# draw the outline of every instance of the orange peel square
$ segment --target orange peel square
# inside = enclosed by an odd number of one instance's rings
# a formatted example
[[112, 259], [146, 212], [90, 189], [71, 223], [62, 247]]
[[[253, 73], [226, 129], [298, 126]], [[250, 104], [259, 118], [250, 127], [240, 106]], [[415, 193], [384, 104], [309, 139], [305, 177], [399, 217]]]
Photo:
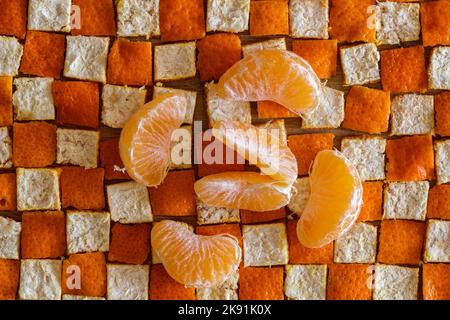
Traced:
[[[96, 297], [102, 297], [106, 296], [107, 278], [106, 261], [103, 253], [99, 252], [95, 252], [91, 253], [85, 253], [70, 255], [67, 259], [63, 260], [62, 271], [62, 290], [63, 294], [69, 294]], [[74, 267], [79, 267], [80, 284], [80, 288], [71, 289], [67, 285], [72, 283], [70, 278], [74, 273]]]
[[44, 77], [60, 78], [61, 72], [64, 66], [65, 52], [65, 36], [61, 34], [33, 31], [28, 31], [26, 36], [23, 55], [20, 67], [20, 72], [27, 74]]
[[289, 118], [298, 118], [299, 116], [295, 113], [289, 110], [283, 106], [275, 102], [271, 101], [258, 101], [257, 104], [257, 110], [258, 118], [262, 119], [266, 119]]
[[7, 126], [12, 125], [13, 121], [12, 95], [12, 77], [6, 76], [0, 76], [0, 126]]
[[385, 91], [373, 89], [361, 86], [353, 86], [350, 90], [346, 98], [345, 105], [345, 114], [343, 123], [343, 127], [348, 129], [365, 132], [373, 134], [380, 133], [388, 131], [391, 100], [390, 99], [390, 93]]
[[423, 44], [425, 46], [446, 45], [450, 45], [450, 1], [446, 0], [442, 0], [438, 1], [426, 2], [421, 4], [420, 12]]
[[422, 93], [426, 91], [428, 86], [427, 81], [427, 73], [425, 64], [424, 49], [422, 46], [413, 46], [415, 47], [400, 48], [388, 50], [384, 50], [380, 52], [381, 60], [381, 81], [383, 90], [395, 93], [400, 93], [415, 92]]
[[32, 121], [34, 122], [21, 123], [15, 122], [13, 126], [13, 162], [16, 167], [34, 168], [50, 166], [54, 163], [56, 155], [56, 126], [42, 121]]
[[435, 113], [436, 123], [435, 131], [438, 135], [445, 136], [450, 136], [450, 92], [444, 92], [434, 96]]
[[423, 264], [423, 300], [450, 300], [450, 264]]
[[428, 196], [427, 214], [427, 218], [450, 220], [450, 185], [436, 185], [430, 189]]
[[[370, 42], [375, 42], [376, 37], [375, 18], [376, 11], [375, 10], [376, 0], [331, 0], [330, 6], [329, 23], [329, 31], [331, 39], [336, 39], [340, 42], [355, 42], [359, 41]], [[368, 24], [373, 21], [373, 27], [371, 28]]]
[[284, 300], [283, 285], [283, 275], [284, 271], [282, 267], [263, 268], [249, 267], [244, 268], [240, 268], [239, 275], [239, 300]]
[[49, 211], [47, 212], [29, 212], [23, 213], [22, 218], [21, 248], [22, 258], [25, 259], [30, 259], [57, 258], [63, 256], [66, 250], [66, 229], [65, 216], [63, 212], [53, 211]]
[[172, 278], [169, 275], [161, 264], [155, 264], [157, 265], [152, 265], [150, 275], [150, 300], [196, 300], [195, 288], [191, 287], [190, 288], [186, 287], [182, 284], [177, 282]]
[[16, 194], [16, 173], [2, 173], [0, 176], [0, 211], [16, 211], [17, 207]]
[[426, 231], [426, 226], [423, 222], [403, 220], [382, 220], [380, 230], [379, 244], [378, 261], [387, 264], [420, 264], [422, 249]]
[[284, 35], [289, 34], [289, 30], [288, 3], [285, 1], [250, 1], [250, 35], [260, 36], [267, 35]]
[[73, 125], [92, 128], [98, 128], [99, 124], [99, 87], [98, 83], [77, 81], [55, 81], [52, 86], [53, 97], [56, 110], [56, 123], [63, 125]]
[[114, 10], [113, 1], [111, 0], [72, 0], [72, 5], [80, 7], [80, 15], [81, 19], [80, 28], [72, 27], [71, 34], [75, 35], [98, 36], [115, 36], [116, 31]]
[[131, 41], [121, 38], [117, 38], [111, 48], [108, 57], [107, 78], [109, 84], [125, 85], [147, 86], [152, 84], [152, 46], [150, 41]]
[[161, 40], [166, 41], [173, 41], [192, 40], [202, 38], [205, 36], [204, 0], [172, 0], [170, 1], [160, 1], [159, 8], [160, 24]]
[[387, 163], [387, 180], [392, 181], [410, 181], [433, 180], [434, 176], [434, 161], [433, 144], [431, 135], [419, 135], [417, 136], [410, 136], [387, 141], [386, 151]]
[[209, 35], [197, 42], [198, 56], [197, 67], [199, 71], [201, 80], [204, 81], [218, 80], [228, 69], [241, 59], [241, 42], [239, 36], [232, 34], [221, 33], [217, 34]]
[[129, 180], [130, 179], [129, 175], [125, 171], [124, 165], [120, 157], [119, 150], [119, 139], [111, 139], [107, 140], [104, 140], [99, 143], [100, 162], [102, 167], [104, 167], [105, 171], [105, 179], [108, 180], [125, 179]]
[[115, 223], [111, 231], [111, 242], [108, 256], [108, 260], [131, 264], [142, 264], [147, 260], [150, 250], [150, 225], [146, 224], [125, 225], [119, 223]]
[[337, 65], [337, 40], [295, 40], [292, 42], [293, 52], [305, 59], [309, 63], [320, 79], [328, 79], [336, 75]]
[[321, 248], [309, 248], [305, 247], [299, 242], [296, 231], [296, 228], [298, 220], [292, 220], [287, 222], [287, 235], [289, 247], [289, 264], [328, 264], [333, 263], [333, 242]]
[[382, 219], [382, 210], [383, 188], [383, 183], [378, 181], [373, 182], [363, 182], [363, 203], [360, 214], [357, 221], [377, 221]]
[[0, 0], [0, 34], [14, 36], [21, 39], [25, 38], [26, 33], [27, 29], [27, 0]]
[[328, 300], [371, 300], [372, 296], [372, 291], [370, 287], [369, 282], [372, 276], [372, 270], [370, 265], [366, 264], [332, 264], [328, 266], [327, 299]]
[[310, 167], [318, 152], [325, 150], [331, 150], [334, 145], [334, 134], [328, 133], [318, 133], [316, 134], [309, 134], [293, 135], [288, 137], [288, 145], [291, 150], [295, 156], [297, 160], [298, 168], [298, 175], [308, 175]]
[[0, 259], [0, 300], [15, 300], [17, 291], [19, 286], [20, 268], [20, 260], [14, 260]]
[[242, 234], [241, 229], [239, 224], [235, 223], [233, 224], [225, 224], [205, 226], [198, 226], [196, 229], [196, 233], [200, 235], [210, 236], [211, 235], [229, 234], [233, 236], [237, 239], [239, 244], [242, 249], [243, 243]]
[[60, 176], [61, 200], [63, 209], [71, 207], [80, 210], [100, 210], [105, 207], [104, 186], [103, 187], [104, 175], [104, 168], [85, 169], [80, 167], [63, 167]]
[[276, 210], [261, 212], [256, 212], [248, 210], [242, 210], [240, 211], [241, 217], [241, 222], [244, 224], [249, 224], [265, 222], [269, 222], [282, 219], [285, 219], [286, 215], [286, 211], [284, 206], [281, 208]]
[[149, 188], [149, 192], [152, 211], [154, 215], [175, 216], [192, 216], [196, 215], [196, 196], [194, 190], [195, 175], [193, 170], [183, 170], [179, 171], [175, 171], [169, 172], [162, 184], [157, 187]]

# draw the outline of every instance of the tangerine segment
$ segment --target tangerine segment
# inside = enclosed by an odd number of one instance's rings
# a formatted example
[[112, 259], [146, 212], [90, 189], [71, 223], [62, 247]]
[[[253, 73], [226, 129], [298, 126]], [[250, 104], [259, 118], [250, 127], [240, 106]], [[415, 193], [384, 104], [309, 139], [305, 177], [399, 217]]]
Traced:
[[313, 110], [319, 103], [321, 92], [321, 87], [319, 79], [308, 62], [296, 54], [290, 51], [275, 49], [266, 49], [255, 52], [249, 54], [235, 64], [220, 78], [218, 85], [218, 94], [224, 99], [236, 101], [262, 101], [269, 100], [282, 105], [298, 115]]
[[185, 223], [168, 220], [164, 220], [154, 224], [151, 234], [151, 241], [152, 247], [157, 255], [161, 260], [167, 272], [172, 278], [186, 286], [195, 287], [208, 287], [220, 285], [234, 272], [238, 269], [241, 259], [242, 252], [237, 239], [233, 235], [225, 234], [207, 236], [194, 234]]
[[173, 132], [180, 127], [184, 120], [187, 104], [186, 97], [173, 94], [167, 94], [159, 97], [148, 103], [141, 108], [134, 114], [130, 118], [122, 130], [119, 143], [120, 155], [128, 174], [136, 181], [150, 187], [159, 185], [164, 179], [169, 169], [170, 163], [170, 157], [171, 137]]
[[237, 209], [241, 209], [261, 212], [275, 210], [280, 208], [288, 204], [290, 199], [291, 186], [279, 181], [274, 180], [268, 176], [253, 172], [227, 172], [207, 176], [196, 182], [194, 188], [197, 195], [202, 201], [209, 205]]
[[341, 153], [331, 150], [325, 150], [318, 153], [314, 161], [310, 176], [311, 194], [303, 213], [297, 225], [297, 235], [300, 241], [304, 246], [312, 248], [322, 247], [336, 239], [343, 234], [348, 231], [358, 218], [362, 205], [362, 197], [363, 193], [362, 184], [356, 169]]
[[250, 164], [254, 164], [265, 174], [274, 179], [292, 184], [296, 180], [298, 173], [297, 162], [295, 156], [287, 145], [282, 143], [277, 136], [271, 133], [271, 131], [264, 127], [258, 127], [237, 121], [220, 121], [215, 123], [212, 132], [213, 136], [220, 140], [225, 145], [237, 151], [237, 153], [250, 162]]

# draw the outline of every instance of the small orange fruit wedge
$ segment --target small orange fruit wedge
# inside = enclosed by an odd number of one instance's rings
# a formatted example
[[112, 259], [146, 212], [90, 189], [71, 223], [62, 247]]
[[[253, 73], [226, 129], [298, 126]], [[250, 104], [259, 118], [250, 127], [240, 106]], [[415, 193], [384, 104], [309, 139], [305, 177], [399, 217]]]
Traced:
[[272, 134], [270, 128], [264, 127], [258, 127], [237, 121], [220, 121], [215, 123], [212, 130], [212, 134], [224, 144], [230, 148], [236, 150], [241, 156], [255, 165], [265, 174], [276, 180], [285, 182], [291, 185], [297, 178], [298, 172], [298, 168], [296, 159], [289, 147], [281, 142], [276, 135]]
[[119, 143], [120, 155], [128, 174], [136, 181], [147, 186], [157, 186], [162, 182], [167, 174], [170, 164], [170, 153], [171, 139], [173, 131], [180, 127], [183, 122], [185, 116], [187, 105], [186, 97], [173, 94], [168, 94], [161, 96], [146, 104], [135, 113], [130, 118], [122, 130]]
[[268, 176], [255, 172], [226, 172], [207, 176], [198, 181], [194, 184], [194, 188], [197, 195], [202, 201], [212, 206], [241, 209], [261, 212], [279, 209], [289, 203], [291, 191], [291, 185], [273, 179]]
[[166, 270], [171, 277], [178, 282], [190, 287], [210, 287], [219, 285], [229, 278], [230, 275], [238, 269], [241, 259], [241, 249], [236, 238], [230, 235], [226, 234], [207, 236], [197, 235], [191, 231], [186, 223], [168, 220], [164, 220], [154, 224], [151, 234], [151, 245], [157, 255], [161, 260]]
[[293, 52], [277, 49], [267, 49], [252, 53], [236, 63], [220, 78], [217, 89], [219, 96], [224, 99], [235, 101], [259, 101], [270, 100], [282, 105], [298, 115], [312, 110], [320, 103], [321, 89], [321, 85], [319, 79], [308, 62]]
[[318, 153], [314, 161], [310, 178], [311, 191], [309, 199], [297, 225], [297, 235], [299, 240], [305, 247], [314, 248], [322, 247], [334, 240], [348, 231], [356, 221], [359, 215], [362, 204], [362, 184], [356, 168], [339, 152], [332, 150], [326, 150]]

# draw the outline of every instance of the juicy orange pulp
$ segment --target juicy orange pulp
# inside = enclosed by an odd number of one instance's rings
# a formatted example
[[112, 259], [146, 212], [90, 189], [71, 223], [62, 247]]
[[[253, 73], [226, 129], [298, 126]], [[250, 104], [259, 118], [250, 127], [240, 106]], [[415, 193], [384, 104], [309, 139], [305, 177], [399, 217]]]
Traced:
[[157, 255], [161, 260], [166, 270], [171, 277], [177, 281], [189, 287], [210, 287], [220, 285], [234, 272], [238, 269], [241, 259], [241, 249], [237, 240], [232, 236], [227, 234], [221, 235], [206, 236], [194, 234], [185, 223], [167, 220], [165, 220], [154, 224], [151, 234], [151, 245]]
[[308, 62], [293, 52], [277, 49], [265, 49], [249, 54], [230, 68], [220, 79], [217, 89], [220, 97], [227, 100], [238, 101], [261, 101], [270, 100], [282, 105], [298, 115], [312, 110], [320, 103], [321, 89], [321, 85], [319, 79]]
[[170, 164], [170, 155], [171, 139], [173, 131], [180, 127], [183, 122], [185, 116], [187, 105], [186, 97], [173, 94], [167, 94], [161, 96], [146, 104], [134, 114], [130, 118], [122, 130], [119, 143], [120, 155], [127, 172], [134, 180], [147, 186], [157, 186], [163, 181], [167, 174]]
[[362, 185], [356, 168], [341, 153], [331, 150], [326, 150], [318, 153], [314, 161], [310, 178], [311, 190], [310, 197], [297, 225], [297, 235], [300, 242], [306, 247], [315, 248], [324, 246], [337, 238], [349, 230], [357, 220], [362, 206]]

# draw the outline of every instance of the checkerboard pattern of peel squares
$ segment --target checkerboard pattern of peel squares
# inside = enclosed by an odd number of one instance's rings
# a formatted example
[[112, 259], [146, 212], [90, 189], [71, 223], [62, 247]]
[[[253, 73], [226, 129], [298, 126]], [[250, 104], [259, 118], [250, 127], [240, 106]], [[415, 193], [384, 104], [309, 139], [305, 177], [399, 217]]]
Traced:
[[[450, 1], [284, 0], [0, 0], [0, 299], [444, 299], [450, 299], [450, 88]], [[208, 206], [196, 199], [193, 187], [195, 180], [215, 172], [249, 170], [246, 165], [175, 164], [161, 186], [149, 189], [132, 181], [124, 170], [118, 152], [118, 135], [131, 114], [145, 103], [166, 91], [185, 94], [189, 102], [184, 129], [191, 133], [194, 119], [210, 126], [216, 121], [229, 119], [263, 124], [271, 120], [281, 131], [297, 159], [299, 175], [290, 205], [272, 212], [257, 213]], [[323, 82], [324, 97], [318, 109], [300, 119], [274, 102], [233, 103], [220, 100], [215, 91], [217, 81], [226, 70], [245, 55], [265, 47], [292, 50], [308, 61]], [[295, 225], [309, 194], [308, 169], [317, 152], [336, 147], [354, 163], [364, 181], [364, 203], [358, 222], [347, 234], [319, 250], [304, 248], [296, 238]], [[243, 265], [222, 286], [211, 288], [187, 288], [171, 279], [150, 248], [151, 222], [163, 218], [188, 220], [197, 234], [231, 233], [238, 238], [243, 250]], [[80, 271], [81, 279], [71, 279], [74, 269]]]

